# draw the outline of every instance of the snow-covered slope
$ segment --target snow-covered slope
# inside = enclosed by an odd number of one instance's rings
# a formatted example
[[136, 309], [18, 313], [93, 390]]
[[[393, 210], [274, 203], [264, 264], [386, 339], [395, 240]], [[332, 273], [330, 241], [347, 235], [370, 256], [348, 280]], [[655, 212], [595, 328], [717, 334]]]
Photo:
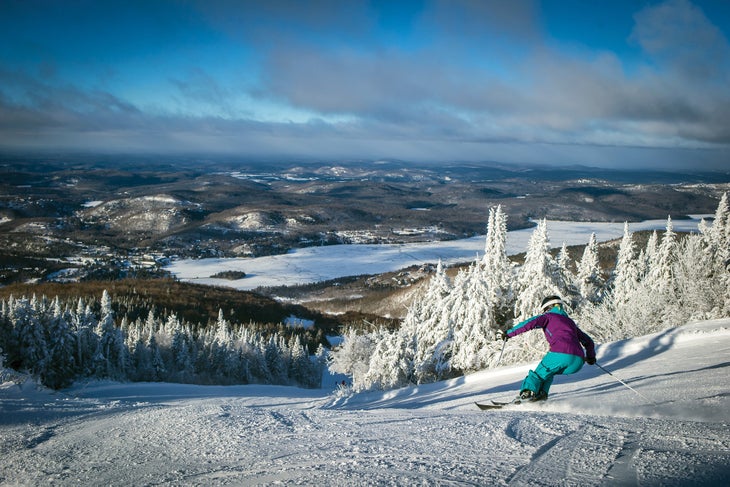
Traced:
[[730, 319], [693, 324], [654, 335], [598, 346], [598, 362], [637, 391], [633, 392], [597, 367], [587, 366], [575, 376], [557, 376], [549, 402], [510, 410], [481, 412], [473, 402], [513, 396], [529, 366], [506, 367], [440, 383], [387, 392], [338, 397], [327, 391], [271, 386], [208, 386], [98, 383], [80, 384], [60, 394], [38, 389], [29, 382], [19, 385], [8, 381], [0, 387], [0, 485], [269, 485], [274, 484], [341, 485], [725, 485], [730, 471], [730, 384], [727, 379], [730, 362]]

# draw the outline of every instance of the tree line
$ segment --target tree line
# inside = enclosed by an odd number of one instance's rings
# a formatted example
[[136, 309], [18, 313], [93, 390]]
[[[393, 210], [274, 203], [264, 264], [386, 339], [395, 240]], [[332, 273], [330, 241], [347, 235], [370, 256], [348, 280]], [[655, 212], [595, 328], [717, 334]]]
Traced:
[[[679, 239], [669, 217], [664, 233], [652, 232], [643, 249], [639, 247], [626, 222], [615, 264], [609, 272], [601, 269], [595, 233], [591, 236], [580, 258], [573, 259], [564, 243], [557, 256], [552, 255], [546, 219], [539, 221], [531, 236], [522, 266], [512, 262], [506, 254], [507, 224], [501, 206], [490, 208], [484, 255], [450, 279], [441, 263], [421, 295], [414, 299], [400, 328], [393, 331], [382, 329], [367, 333], [349, 330], [341, 346], [332, 353], [330, 370], [351, 376], [354, 391], [387, 389], [440, 380], [495, 366], [503, 346], [496, 338], [496, 333], [532, 316], [545, 296], [557, 294], [564, 298], [578, 324], [598, 341], [610, 341], [647, 334], [689, 322], [730, 316], [730, 213], [727, 192], [721, 198], [711, 225], [703, 220], [696, 232]], [[545, 342], [539, 334], [529, 334], [506, 344], [500, 364], [517, 363], [536, 359], [545, 352]]]
[[126, 381], [159, 381], [206, 384], [245, 384], [250, 383], [293, 384], [305, 387], [320, 387], [326, 357], [325, 348], [321, 345], [312, 355], [298, 333], [263, 332], [254, 322], [249, 326], [228, 322], [220, 309], [215, 326], [201, 327], [182, 321], [174, 313], [160, 319], [151, 309], [145, 319], [128, 320], [126, 316], [116, 325], [109, 293], [104, 289], [98, 311], [81, 298], [63, 303], [58, 297], [51, 300], [34, 296], [3, 299], [0, 304], [0, 357], [4, 363], [17, 370], [24, 370], [36, 377], [46, 386], [57, 389], [66, 387], [77, 379], [92, 378]]

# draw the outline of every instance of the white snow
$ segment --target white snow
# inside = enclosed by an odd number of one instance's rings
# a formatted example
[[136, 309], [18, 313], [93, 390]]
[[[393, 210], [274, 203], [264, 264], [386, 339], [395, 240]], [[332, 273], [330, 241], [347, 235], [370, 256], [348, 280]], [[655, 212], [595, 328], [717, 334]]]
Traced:
[[307, 319], [295, 316], [296, 315], [291, 315], [284, 319], [284, 324], [290, 327], [294, 327], [311, 328], [314, 326], [315, 322], [312, 320]]
[[328, 377], [321, 391], [278, 386], [203, 386], [148, 383], [90, 382], [56, 393], [9, 381], [0, 386], [0, 485], [431, 485], [725, 485], [730, 471], [730, 383], [727, 379], [730, 362], [730, 318], [694, 324], [627, 341], [598, 345], [598, 362], [636, 390], [636, 394], [595, 366], [586, 366], [578, 374], [556, 377], [549, 401], [516, 409], [483, 412], [473, 402], [512, 397], [531, 364], [495, 369], [444, 382], [385, 392], [354, 395], [333, 394], [334, 379]]
[[173, 204], [177, 204], [181, 203], [181, 201], [171, 196], [165, 195], [150, 195], [137, 199], [143, 201], [147, 201], [155, 203]]
[[[246, 290], [250, 290], [262, 286], [275, 286], [313, 283], [348, 276], [383, 273], [426, 263], [436, 263], [440, 259], [446, 264], [471, 261], [484, 254], [485, 236], [478, 236], [473, 238], [448, 241], [388, 245], [380, 244], [357, 244], [311, 247], [294, 250], [287, 254], [250, 258], [221, 258], [176, 260], [165, 268], [182, 280]], [[594, 231], [599, 242], [619, 238], [623, 235], [624, 223], [547, 221], [548, 231], [553, 246], [586, 244]], [[507, 249], [508, 256], [525, 252], [533, 228], [508, 232]], [[667, 220], [649, 220], [629, 224], [631, 232], [643, 230], [665, 230]], [[694, 215], [690, 220], [673, 220], [674, 231], [697, 231], [700, 218]], [[241, 271], [246, 273], [246, 277], [238, 280], [217, 279], [208, 277], [224, 271]]]

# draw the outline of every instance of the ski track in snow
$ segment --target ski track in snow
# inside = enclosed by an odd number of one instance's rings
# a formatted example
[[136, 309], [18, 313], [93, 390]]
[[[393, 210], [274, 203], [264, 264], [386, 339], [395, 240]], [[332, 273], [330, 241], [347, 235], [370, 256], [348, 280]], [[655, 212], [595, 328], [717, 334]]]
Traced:
[[202, 386], [171, 384], [89, 382], [55, 394], [27, 382], [20, 385], [8, 381], [0, 387], [0, 485], [447, 485], [573, 485], [578, 486], [631, 485], [648, 486], [725, 485], [730, 471], [730, 388], [727, 381], [730, 352], [730, 319], [688, 325], [654, 335], [598, 346], [598, 362], [650, 400], [651, 404], [595, 367], [587, 366], [577, 374], [557, 377], [549, 401], [501, 411], [479, 411], [473, 402], [511, 397], [531, 364], [486, 371], [435, 384], [339, 397], [326, 391], [277, 386]]

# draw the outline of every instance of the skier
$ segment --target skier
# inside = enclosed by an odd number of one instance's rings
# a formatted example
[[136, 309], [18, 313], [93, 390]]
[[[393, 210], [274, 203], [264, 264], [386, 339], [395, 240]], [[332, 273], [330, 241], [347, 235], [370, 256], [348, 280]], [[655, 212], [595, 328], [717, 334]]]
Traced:
[[539, 401], [548, 399], [548, 392], [555, 375], [576, 373], [582, 368], [584, 361], [591, 365], [595, 364], [595, 348], [593, 340], [577, 326], [573, 320], [566, 313], [562, 299], [558, 296], [553, 295], [547, 297], [542, 301], [541, 310], [542, 314], [530, 318], [516, 325], [505, 332], [499, 331], [497, 335], [505, 341], [515, 336], [536, 328], [542, 328], [550, 346], [550, 350], [534, 370], [530, 370], [521, 386], [519, 401]]

